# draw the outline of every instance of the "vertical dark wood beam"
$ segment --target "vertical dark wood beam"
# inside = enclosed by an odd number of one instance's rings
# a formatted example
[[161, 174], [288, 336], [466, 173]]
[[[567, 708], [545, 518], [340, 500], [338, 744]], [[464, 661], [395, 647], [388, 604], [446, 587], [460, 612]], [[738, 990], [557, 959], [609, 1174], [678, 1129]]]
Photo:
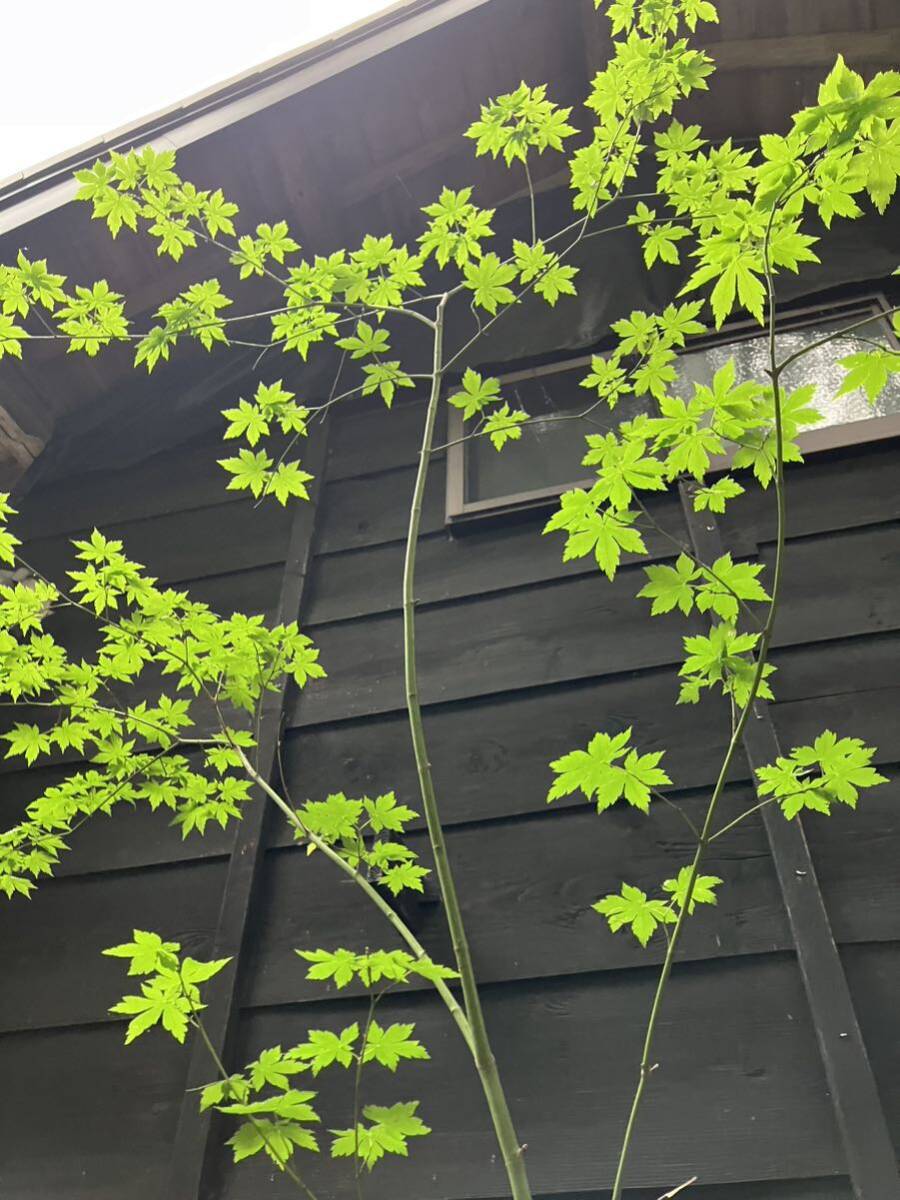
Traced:
[[[900, 1180], [893, 1144], [800, 817], [787, 821], [776, 805], [766, 805], [761, 812], [793, 939], [856, 1200], [899, 1200]], [[726, 550], [714, 515], [695, 512], [693, 506], [694, 483], [681, 483], [679, 489], [694, 553], [709, 564]], [[758, 700], [744, 730], [743, 745], [752, 769], [772, 763], [781, 752], [768, 703]]]
[[[236, 1022], [249, 923], [264, 854], [266, 821], [272, 804], [262, 795], [248, 808], [238, 826], [225, 881], [215, 938], [210, 958], [230, 957], [233, 961], [218, 978], [203, 1016], [206, 1031], [220, 1058], [227, 1063], [229, 1044]], [[217, 1076], [205, 1046], [195, 1036], [173, 1145], [165, 1200], [195, 1200], [202, 1195], [204, 1169], [210, 1149], [209, 1142], [212, 1113], [200, 1114], [195, 1089]], [[314, 475], [309, 502], [297, 502], [288, 542], [276, 618], [280, 623], [295, 620], [299, 616], [312, 555], [312, 543], [326, 457], [327, 424], [316, 424], [310, 435], [303, 466]], [[287, 687], [268, 695], [261, 714], [258, 754], [259, 772], [270, 779], [276, 774]]]

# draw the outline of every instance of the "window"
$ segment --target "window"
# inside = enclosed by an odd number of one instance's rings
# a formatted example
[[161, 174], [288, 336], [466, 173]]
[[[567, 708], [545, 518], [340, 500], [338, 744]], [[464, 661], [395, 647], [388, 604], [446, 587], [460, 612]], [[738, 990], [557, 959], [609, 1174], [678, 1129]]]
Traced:
[[[523, 428], [521, 440], [499, 455], [486, 437], [459, 440], [465, 435], [460, 411], [451, 408], [448, 429], [447, 520], [456, 522], [548, 505], [564, 490], [586, 481], [579, 474], [589, 422], [577, 417], [590, 405], [590, 397], [579, 385], [590, 363], [590, 355], [500, 376], [502, 399], [538, 418]], [[835, 397], [845, 373], [838, 360], [876, 344], [894, 347], [896, 343], [881, 303], [873, 299], [789, 312], [778, 323], [777, 346], [780, 359], [813, 344], [832, 331], [865, 321], [842, 340], [811, 350], [785, 371], [784, 385], [792, 389], [812, 382], [818, 385], [815, 405], [823, 415], [823, 422], [799, 437], [801, 447], [806, 453], [900, 434], [900, 376], [893, 376], [873, 407], [861, 391]], [[768, 355], [767, 339], [756, 322], [736, 323], [705, 339], [695, 339], [681, 356], [674, 394], [691, 397], [694, 383], [709, 383], [717, 370], [731, 357], [735, 361], [737, 381], [764, 376]], [[617, 422], [651, 410], [652, 400], [631, 398], [617, 405], [612, 415]], [[608, 427], [610, 416], [605, 407], [595, 415], [599, 424]], [[526, 492], [520, 488], [524, 479], [532, 485]]]

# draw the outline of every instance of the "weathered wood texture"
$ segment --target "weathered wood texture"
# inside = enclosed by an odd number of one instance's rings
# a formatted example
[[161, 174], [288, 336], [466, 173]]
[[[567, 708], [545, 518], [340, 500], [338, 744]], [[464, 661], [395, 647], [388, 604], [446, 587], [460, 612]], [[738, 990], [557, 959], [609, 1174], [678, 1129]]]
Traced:
[[[205, 1038], [194, 1037], [187, 1077], [188, 1094], [184, 1097], [173, 1144], [167, 1193], [171, 1200], [193, 1200], [200, 1188], [215, 1114], [200, 1113], [191, 1094], [209, 1078], [212, 1054], [220, 1061], [227, 1060], [236, 1017], [236, 996], [244, 964], [241, 956], [247, 946], [252, 906], [262, 867], [266, 823], [273, 806], [262, 790], [255, 788], [255, 802], [241, 820], [229, 861], [212, 949], [214, 958], [230, 960], [203, 1015]], [[313, 478], [308, 503], [291, 505], [292, 516], [275, 615], [279, 623], [290, 623], [298, 618], [312, 554], [314, 527], [326, 449], [327, 427], [319, 425], [313, 432], [306, 459]], [[292, 682], [285, 676], [262, 700], [256, 734], [255, 767], [265, 782], [278, 783], [278, 752], [282, 732], [284, 703]]]
[[[789, 955], [771, 955], [686, 967], [675, 973], [657, 1054], [659, 1065], [639, 1130], [633, 1173], [634, 1186], [664, 1188], [689, 1177], [700, 1157], [706, 1183], [818, 1177], [842, 1173], [833, 1123], [797, 969]], [[655, 971], [639, 970], [485, 989], [486, 1015], [539, 1194], [595, 1189], [611, 1177]], [[412, 1148], [408, 1162], [387, 1166], [380, 1177], [384, 1194], [407, 1194], [425, 1198], [502, 1196], [506, 1193], [478, 1087], [450, 1022], [431, 995], [386, 999], [382, 1019], [414, 1020], [433, 1061], [413, 1065], [393, 1077], [384, 1072], [366, 1078], [366, 1098], [373, 1103], [423, 1095], [426, 1120], [434, 1128], [430, 1144]], [[258, 1010], [247, 1018], [244, 1048], [250, 1055], [267, 1045], [290, 1044], [308, 1028], [339, 1028], [366, 1015], [362, 1002]], [[324, 1158], [309, 1165], [309, 1184], [336, 1198], [351, 1194], [350, 1173]], [[319, 1078], [326, 1125], [346, 1125], [350, 1100], [344, 1078]], [[260, 1194], [266, 1169], [229, 1170], [223, 1196], [246, 1198]], [[286, 1181], [275, 1182], [271, 1195], [288, 1195]]]
[[[0, 992], [0, 1072], [5, 1082], [0, 1121], [0, 1192], [17, 1197], [134, 1197], [158, 1200], [167, 1193], [167, 1165], [184, 1096], [187, 1061], [183, 1048], [148, 1041], [126, 1049], [122, 1044], [123, 1025], [107, 1011], [126, 989], [120, 962], [101, 956], [102, 948], [129, 939], [134, 927], [164, 930], [194, 956], [212, 954], [235, 829], [212, 828], [206, 837], [182, 837], [167, 810], [127, 809], [95, 817], [76, 833], [56, 877], [38, 889], [33, 903], [7, 904], [0, 913], [3, 983]], [[99, 525], [164, 584], [176, 584], [220, 611], [272, 611], [277, 604], [289, 531], [288, 516], [278, 505], [257, 506], [224, 490], [227, 478], [215, 462], [217, 444], [207, 436], [195, 444], [117, 469], [104, 467], [36, 486], [19, 501], [26, 557], [38, 570], [61, 582], [74, 563], [70, 540]], [[2, 764], [0, 828], [15, 822], [31, 799], [81, 765], [74, 753], [55, 764], [24, 770], [20, 759]], [[75, 654], [91, 655], [98, 642], [92, 622], [71, 609], [52, 614], [48, 627]], [[149, 675], [130, 695], [156, 695], [167, 684]], [[202, 726], [209, 718], [195, 705]]]
[[[677, 803], [696, 820], [729, 736], [723, 705], [675, 706], [681, 639], [690, 623], [676, 616], [649, 620], [636, 561], [610, 585], [588, 561], [562, 565], [559, 537], [539, 535], [544, 513], [450, 537], [443, 524], [443, 461], [437, 462], [427, 498], [418, 587], [425, 722], [454, 865], [459, 873], [477, 968], [539, 1192], [574, 1200], [604, 1198], [659, 953], [610, 934], [589, 905], [623, 878], [649, 889], [690, 859], [690, 831], [667, 806], [596, 814], [576, 797], [547, 806], [548, 762], [601, 730], [632, 729], [642, 749], [664, 749]], [[185, 1054], [159, 1041], [121, 1047], [122, 1024], [105, 1010], [121, 991], [121, 969], [98, 953], [141, 923], [207, 953], [216, 929], [234, 831], [183, 841], [164, 817], [139, 810], [93, 821], [78, 835], [59, 875], [0, 924], [0, 956], [14, 983], [0, 990], [0, 1068], [19, 1091], [0, 1136], [0, 1186], [27, 1200], [135, 1197], [162, 1200], [187, 1066]], [[852, 812], [806, 823], [811, 852], [889, 1120], [900, 1142], [900, 1098], [892, 1006], [900, 981], [897, 684], [900, 632], [899, 449], [887, 445], [820, 457], [791, 475], [790, 542], [773, 717], [783, 746], [797, 744], [827, 727], [868, 739], [891, 782]], [[760, 819], [752, 818], [716, 843], [709, 867], [725, 881], [720, 904], [690, 927], [676, 972], [634, 1168], [634, 1200], [647, 1200], [699, 1172], [698, 1200], [849, 1200], [851, 1194], [787, 919]], [[421, 409], [398, 407], [394, 438], [378, 441], [368, 414], [340, 422], [333, 432], [303, 621], [320, 646], [329, 676], [290, 702], [283, 752], [285, 782], [294, 800], [393, 789], [415, 807], [416, 783], [402, 703], [398, 573]], [[188, 588], [221, 609], [276, 610], [288, 529], [281, 511], [231, 498], [200, 441], [173, 457], [147, 461], [123, 475], [103, 470], [49, 484], [22, 501], [25, 527], [36, 563], [55, 573], [66, 567], [66, 539], [96, 524], [110, 527], [159, 578]], [[308, 982], [296, 946], [393, 944], [378, 921], [319, 856], [306, 857], [279, 821], [270, 828], [240, 967], [238, 1063], [265, 1045], [294, 1043], [308, 1027], [340, 1028], [364, 1013], [362, 995]], [[427, 990], [406, 988], [384, 1001], [385, 1013], [417, 1022], [434, 1061], [365, 1078], [366, 1100], [427, 1096], [433, 1136], [371, 1182], [380, 1192], [446, 1200], [489, 1200], [504, 1194], [481, 1098], [453, 1030]], [[292, 1186], [259, 1163], [232, 1169], [221, 1152], [204, 1176], [204, 1197], [288, 1196]], [[734, 553], [768, 552], [774, 532], [770, 497], [751, 493], [732, 508], [723, 532]], [[12, 821], [32, 796], [79, 764], [71, 760], [29, 771], [14, 763], [0, 766], [0, 821]], [[427, 948], [445, 960], [449, 954], [441, 908], [427, 897], [411, 915]], [[349, 1173], [325, 1157], [310, 1168], [308, 1181], [331, 1200], [351, 1194]], [[747, 762], [739, 758], [724, 801], [722, 824], [753, 801]], [[654, 497], [652, 515], [678, 543], [688, 538], [675, 496]], [[43, 1104], [61, 1135], [60, 1154], [51, 1162], [31, 1125]], [[326, 1125], [346, 1124], [348, 1097], [321, 1075]], [[673, 540], [650, 532], [647, 546], [658, 561], [678, 553]], [[88, 653], [91, 632], [68, 616], [65, 637]], [[428, 857], [420, 822], [410, 843]], [[118, 1144], [104, 1150], [107, 1127]]]
[[[857, 1200], [871, 1200], [900, 1191], [896, 1154], [875, 1080], [806, 835], [802, 816], [787, 822], [774, 804], [765, 804], [760, 813], [812, 1018], [852, 1187]], [[741, 742], [753, 773], [776, 761], [783, 750], [768, 701], [757, 698], [742, 729]], [[714, 562], [723, 554], [724, 546], [716, 518], [695, 511], [696, 485], [691, 481], [678, 484], [694, 551], [703, 561]], [[782, 553], [776, 549], [776, 563]]]

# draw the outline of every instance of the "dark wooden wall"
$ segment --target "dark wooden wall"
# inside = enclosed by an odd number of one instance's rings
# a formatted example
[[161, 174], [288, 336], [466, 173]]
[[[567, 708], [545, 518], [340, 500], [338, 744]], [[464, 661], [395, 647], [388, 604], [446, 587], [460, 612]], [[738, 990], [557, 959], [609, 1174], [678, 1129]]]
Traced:
[[[729, 733], [724, 706], [674, 707], [683, 620], [647, 616], [639, 563], [630, 563], [612, 585], [586, 562], [562, 565], [560, 541], [538, 536], [543, 516], [451, 538], [443, 523], [444, 463], [437, 460], [429, 483], [420, 560], [420, 671], [434, 768], [492, 1032], [538, 1193], [598, 1199], [608, 1190], [660, 953], [609, 933], [589, 905], [623, 878], [649, 888], [689, 860], [690, 842], [668, 808], [596, 814], [575, 799], [547, 808], [548, 761], [602, 730], [633, 726], [638, 745], [666, 749], [668, 768], [689, 813], [701, 810]], [[121, 969], [98, 953], [139, 924], [177, 938], [201, 956], [215, 941], [232, 834], [182, 841], [160, 815], [134, 813], [98, 820], [32, 901], [0, 909], [0, 1193], [18, 1200], [170, 1200], [169, 1166], [189, 1056], [160, 1035], [122, 1047], [123, 1025], [105, 1012], [121, 991]], [[900, 1052], [896, 1035], [896, 998], [900, 989], [900, 782], [897, 717], [900, 628], [900, 445], [885, 443], [820, 456], [790, 475], [790, 537], [784, 607], [777, 635], [774, 723], [785, 746], [813, 736], [824, 726], [874, 742], [891, 783], [867, 796], [858, 813], [805, 822], [812, 854], [889, 1123], [900, 1144]], [[715, 845], [709, 866], [726, 881], [719, 906], [692, 922], [670, 991], [632, 1170], [635, 1200], [649, 1200], [696, 1172], [698, 1200], [850, 1200], [846, 1163], [785, 910], [762, 824], [750, 819]], [[301, 617], [321, 649], [330, 678], [287, 700], [284, 752], [287, 781], [295, 800], [392, 789], [415, 807], [415, 780], [402, 701], [398, 568], [422, 410], [414, 405], [337, 422], [313, 532], [315, 553]], [[62, 569], [65, 536], [95, 522], [113, 531], [162, 578], [182, 581], [220, 606], [272, 611], [278, 598], [290, 517], [225, 498], [212, 444], [201, 441], [122, 472], [100, 470], [47, 484], [22, 502], [37, 565]], [[274, 822], [267, 840], [237, 982], [236, 1063], [271, 1044], [293, 1045], [309, 1026], [341, 1028], [365, 1012], [364, 997], [308, 983], [294, 947], [392, 945], [384, 927], [318, 856], [307, 858]], [[433, 1061], [364, 1077], [368, 1101], [420, 1097], [432, 1133], [404, 1162], [378, 1168], [366, 1194], [433, 1200], [488, 1200], [505, 1192], [477, 1079], [441, 1006], [427, 990], [410, 988], [383, 1002], [390, 1018], [415, 1020]], [[237, 1200], [289, 1196], [294, 1187], [261, 1161], [233, 1168], [219, 1151], [206, 1163], [203, 1194]], [[772, 557], [772, 499], [749, 495], [731, 509], [722, 533], [733, 551]], [[10, 818], [60, 766], [1, 774], [0, 817]], [[307, 1173], [322, 1200], [351, 1195], [348, 1170], [323, 1156]], [[436, 956], [450, 956], [439, 904], [423, 903], [417, 913], [421, 939]], [[349, 1123], [349, 1094], [321, 1076], [326, 1126]], [[753, 802], [744, 760], [730, 782], [722, 818]], [[688, 539], [675, 495], [654, 502], [658, 521]], [[662, 538], [648, 547], [657, 559], [672, 552]]]

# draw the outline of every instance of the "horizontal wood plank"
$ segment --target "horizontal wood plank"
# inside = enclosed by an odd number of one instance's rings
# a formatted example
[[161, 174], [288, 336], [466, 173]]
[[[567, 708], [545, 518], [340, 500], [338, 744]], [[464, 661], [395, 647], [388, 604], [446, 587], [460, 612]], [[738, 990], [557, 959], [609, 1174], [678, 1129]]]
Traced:
[[121, 1023], [85, 1028], [0, 1036], [3, 1086], [0, 1090], [0, 1193], [19, 1200], [159, 1200], [182, 1089], [187, 1058], [184, 1050], [167, 1037], [145, 1037], [125, 1048]]
[[[900, 443], [892, 441], [812, 456], [803, 464], [788, 465], [786, 472], [787, 534], [789, 539], [880, 523], [900, 517], [900, 489], [896, 486], [900, 465]], [[719, 522], [724, 542], [731, 548], [745, 546], [753, 540], [761, 542], [774, 540], [776, 529], [776, 509], [774, 493], [746, 482], [746, 493], [729, 503]], [[834, 501], [837, 491], [841, 497], [839, 505]]]
[[[404, 467], [368, 477], [356, 477], [333, 483], [326, 483], [322, 499], [321, 520], [317, 527], [316, 549], [319, 553], [339, 551], [401, 540], [406, 536], [415, 472], [415, 467]], [[445, 463], [437, 460], [429, 474], [424, 496], [420, 533], [424, 535], [443, 530], [445, 517]]]
[[[598, 815], [590, 806], [518, 820], [451, 829], [448, 845], [478, 977], [484, 983], [622, 969], [661, 960], [665, 947], [661, 937], [645, 952], [632, 937], [613, 934], [591, 905], [608, 892], [617, 891], [623, 879], [653, 894], [691, 858], [694, 837], [675, 811], [656, 803], [649, 817], [627, 808]], [[328, 945], [354, 948], [401, 945], [384, 920], [352, 882], [338, 876], [330, 863], [299, 848], [269, 852], [252, 981], [244, 1003], [255, 1006], [314, 1000], [330, 989], [308, 979], [293, 950], [318, 947], [327, 931]], [[714, 846], [705, 868], [725, 880], [717, 909], [703, 912], [685, 934], [682, 958], [696, 959], [790, 949], [791, 943], [761, 824], [750, 817]], [[412, 896], [408, 898], [417, 935], [435, 960], [452, 961], [441, 904]], [[754, 793], [744, 787], [728, 795], [722, 809], [722, 825], [754, 805]], [[681, 799], [678, 806], [696, 825], [709, 798], [703, 794]], [[427, 866], [432, 862], [424, 833], [408, 837], [408, 844]]]
[[[593, 556], [563, 562], [564, 539], [557, 533], [541, 536], [547, 513], [508, 525], [471, 532], [456, 537], [442, 531], [422, 538], [417, 552], [416, 597], [421, 605], [581, 575], [598, 575], [598, 568]], [[399, 610], [405, 543], [393, 542], [354, 551], [317, 557], [310, 598], [304, 613], [306, 623], [313, 624]], [[648, 556], [623, 555], [623, 563], [646, 562], [678, 554], [678, 543], [687, 544], [687, 535], [678, 499], [674, 494], [650, 500], [648, 510], [666, 534], [647, 527], [644, 537]]]
[[[109, 815], [97, 813], [67, 839], [70, 849], [62, 854], [53, 877], [80, 875], [227, 855], [234, 839], [235, 826], [233, 822], [224, 830], [216, 823], [209, 825], [203, 837], [195, 832], [184, 838], [179, 827], [172, 825], [172, 811], [163, 807], [154, 813], [146, 802], [137, 805], [119, 804]], [[75, 763], [16, 771], [4, 774], [0, 788], [0, 829], [6, 829], [24, 818], [26, 806], [49, 788], [57, 786], [72, 772], [85, 766]]]
[[[671, 670], [433, 707], [425, 712], [425, 725], [443, 819], [451, 824], [546, 811], [546, 794], [553, 776], [547, 764], [569, 750], [585, 745], [596, 731], [618, 732], [631, 726], [633, 743], [644, 751], [665, 750], [665, 765], [677, 789], [693, 789], [712, 784], [723, 757], [729, 733], [728, 713], [722, 701], [707, 697], [698, 708], [674, 705], [678, 684]], [[418, 790], [405, 712], [289, 731], [284, 742], [284, 768], [289, 794], [297, 801], [320, 798], [337, 789], [354, 796], [391, 791], [415, 807]], [[828, 649], [799, 651], [783, 668], [785, 692], [794, 696], [772, 709], [784, 747], [806, 743], [827, 727], [860, 737], [878, 748], [877, 762], [896, 761], [895, 717], [899, 688], [862, 690], [874, 665], [875, 653], [848, 662], [846, 654], [828, 657], [832, 677], [843, 672], [844, 693], [818, 698], [803, 672], [803, 661], [828, 655]], [[732, 779], [747, 779], [748, 769], [742, 755], [735, 764]], [[275, 829], [275, 843], [290, 844], [291, 833], [279, 823]], [[582, 802], [575, 797], [556, 801], [556, 807]], [[882, 667], [887, 660], [882, 647], [875, 644]]]
[[[661, 884], [691, 860], [695, 837], [676, 811], [654, 802], [648, 817], [622, 805], [599, 815], [589, 807], [449, 830], [448, 844], [479, 979], [489, 982], [619, 969], [662, 958], [665, 946], [661, 937], [644, 952], [632, 937], [612, 934], [590, 906], [625, 881], [651, 894], [661, 894]], [[246, 1003], [260, 1006], [316, 998], [323, 986], [303, 980], [293, 949], [317, 947], [326, 930], [331, 944], [362, 951], [367, 946], [398, 944], [383, 920], [352, 883], [336, 875], [332, 865], [299, 849], [270, 852], [255, 965]], [[830, 819], [811, 813], [804, 822], [838, 942], [900, 941], [900, 881], [894, 815], [900, 795], [900, 773], [893, 772], [891, 783], [864, 797], [857, 813]], [[716, 908], [702, 910], [686, 931], [681, 953], [686, 960], [792, 949], [793, 944], [762, 825], [754, 815], [714, 843], [703, 869], [723, 880]], [[417, 934], [433, 957], [446, 962], [451, 955], [441, 907], [427, 898], [409, 897]], [[754, 791], [740, 786], [725, 794], [715, 826], [720, 829], [757, 803]], [[682, 814], [699, 827], [708, 802], [708, 792], [675, 798]], [[407, 840], [426, 866], [432, 862], [423, 833]]]
[[4, 965], [4, 984], [0, 994], [0, 1031], [29, 1029], [112, 1020], [107, 1008], [131, 988], [121, 961], [102, 956], [102, 949], [130, 940], [134, 927], [156, 931], [167, 939], [177, 941], [194, 957], [203, 957], [215, 928], [225, 871], [225, 861], [212, 861], [100, 876], [44, 881], [28, 900], [6, 902], [0, 914], [0, 960]]
[[[327, 469], [328, 483], [341, 479], [361, 477], [369, 474], [416, 464], [424, 425], [425, 403], [396, 403], [388, 414], [374, 396], [365, 411], [347, 415], [337, 414], [331, 430]], [[434, 434], [434, 445], [440, 447], [446, 440], [446, 408], [442, 405], [439, 411]], [[432, 455], [435, 461], [443, 456], [442, 450]]]
[[[639, 568], [624, 568], [610, 584], [600, 574], [423, 608], [418, 617], [418, 661], [422, 702], [429, 704], [657, 666], [681, 660], [683, 635], [704, 631], [698, 615], [650, 618], [648, 603], [634, 599], [645, 578]], [[786, 564], [781, 607], [774, 640], [776, 649], [900, 628], [900, 537], [894, 524], [797, 542]], [[311, 724], [402, 708], [402, 630], [399, 616], [390, 615], [318, 627], [314, 632], [329, 679], [304, 690], [288, 720], [291, 725]]]
[[241, 499], [241, 493], [225, 491], [228, 478], [216, 460], [223, 456], [221, 438], [205, 436], [181, 446], [154, 454], [142, 462], [119, 468], [115, 465], [36, 485], [19, 503], [20, 513], [16, 523], [20, 536], [26, 539], [161, 515]]
[[[797, 969], [789, 955], [680, 967], [673, 978], [657, 1050], [658, 1063], [639, 1126], [629, 1183], [661, 1190], [700, 1172], [707, 1183], [829, 1176], [842, 1173], [833, 1121]], [[526, 1144], [535, 1192], [553, 1194], [609, 1188], [656, 971], [639, 971], [485, 989], [486, 1016], [521, 1138]], [[432, 1061], [364, 1077], [364, 1094], [369, 1103], [423, 1096], [422, 1116], [434, 1130], [429, 1143], [410, 1147], [410, 1159], [383, 1166], [379, 1180], [383, 1195], [409, 1194], [428, 1200], [488, 1198], [507, 1194], [477, 1079], [449, 1019], [431, 994], [390, 997], [381, 1003], [380, 1021], [413, 1020]], [[316, 1006], [260, 1010], [245, 1021], [241, 1062], [271, 1044], [291, 1045], [310, 1028], [338, 1028], [365, 1017], [365, 1004], [354, 1000]], [[317, 1080], [325, 1127], [346, 1126], [352, 1101], [346, 1074], [325, 1072]], [[308, 1159], [308, 1183], [335, 1200], [351, 1194], [352, 1180], [345, 1167], [322, 1156]], [[270, 1174], [262, 1163], [226, 1168], [222, 1196], [242, 1200], [261, 1194]], [[278, 1178], [266, 1194], [288, 1196], [288, 1184]]]
[[[430, 707], [425, 713], [425, 728], [444, 822], [453, 824], [547, 810], [546, 797], [552, 778], [548, 763], [567, 751], [586, 744], [596, 731], [617, 732], [632, 726], [634, 743], [645, 751], [666, 749], [666, 767], [679, 789], [701, 787], [713, 779], [729, 738], [729, 717], [724, 705], [708, 698], [697, 708], [674, 705], [678, 685], [673, 671], [667, 670]], [[293, 799], [320, 798], [337, 789], [353, 796], [392, 791], [415, 808], [418, 787], [405, 712], [287, 731], [284, 752], [285, 776]], [[559, 800], [557, 806], [581, 803], [575, 798]], [[737, 765], [735, 778], [744, 777], [747, 768]], [[278, 824], [278, 837], [290, 841]]]
[[[258, 505], [250, 499], [238, 502], [161, 515], [138, 521], [101, 525], [104, 535], [122, 540], [127, 555], [145, 566], [150, 574], [163, 583], [222, 575], [282, 562], [286, 550], [291, 510], [271, 499]], [[70, 539], [89, 537], [89, 528], [60, 536], [34, 539], [22, 547], [22, 556], [34, 569], [63, 587], [69, 582], [65, 573], [79, 565]]]

